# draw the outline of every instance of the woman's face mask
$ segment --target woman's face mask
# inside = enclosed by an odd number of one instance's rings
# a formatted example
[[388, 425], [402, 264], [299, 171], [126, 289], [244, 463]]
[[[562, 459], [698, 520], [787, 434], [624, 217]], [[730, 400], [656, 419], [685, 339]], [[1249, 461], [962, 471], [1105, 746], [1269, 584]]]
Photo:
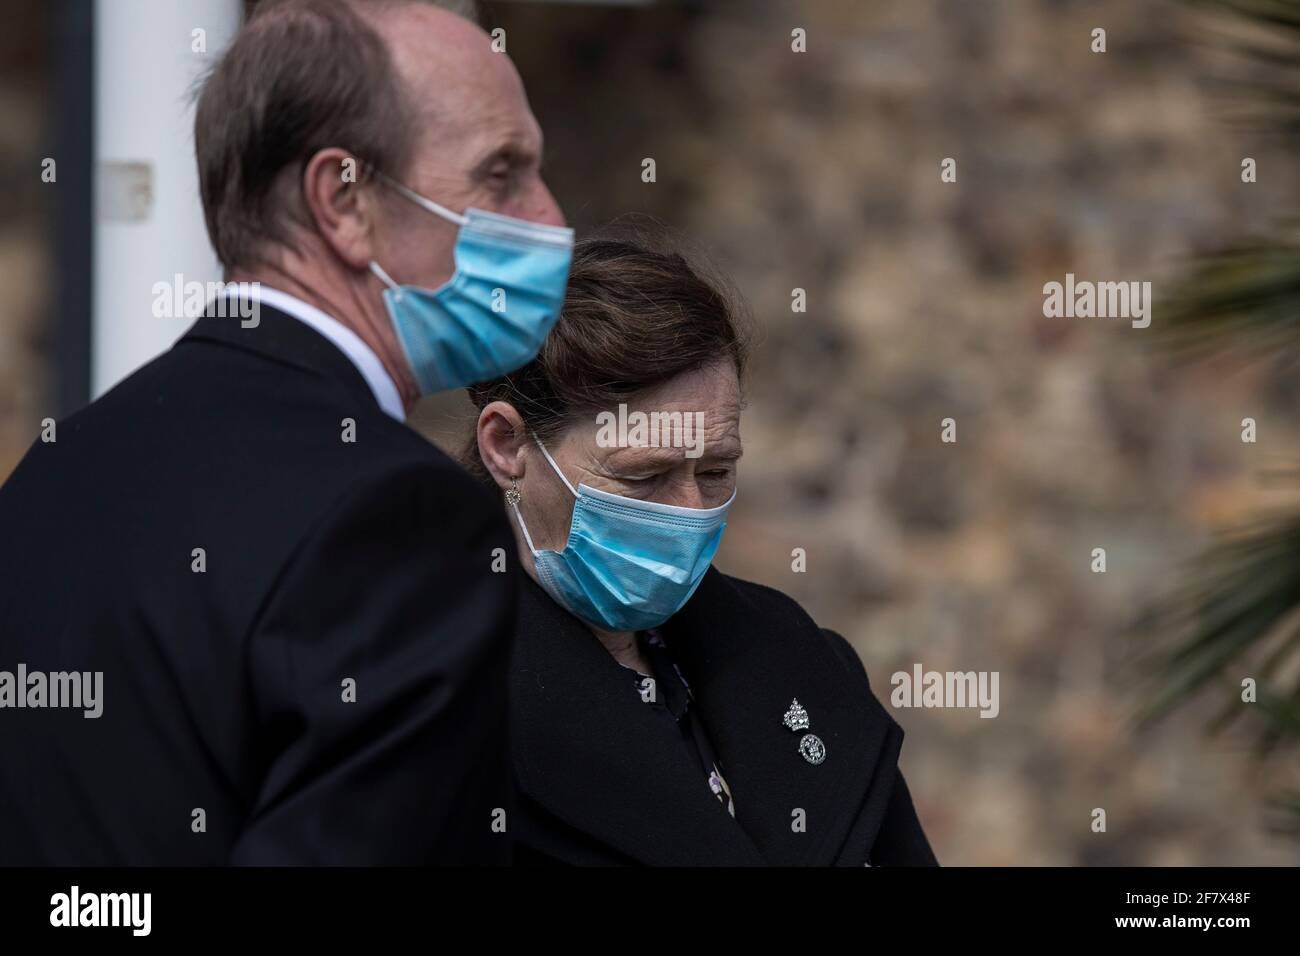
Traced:
[[581, 484], [575, 489], [540, 440], [537, 447], [575, 500], [566, 544], [562, 551], [536, 549], [514, 495], [508, 498], [525, 540], [533, 556], [538, 582], [557, 603], [591, 624], [610, 631], [635, 631], [659, 626], [684, 606], [697, 588], [717, 551], [735, 492], [720, 506], [703, 509], [680, 507], [613, 494]]

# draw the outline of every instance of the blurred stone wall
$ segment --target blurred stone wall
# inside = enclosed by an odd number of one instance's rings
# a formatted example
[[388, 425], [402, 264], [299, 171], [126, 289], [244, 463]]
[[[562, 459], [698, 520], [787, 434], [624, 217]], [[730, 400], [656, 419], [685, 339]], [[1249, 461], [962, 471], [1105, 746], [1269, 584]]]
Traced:
[[[1125, 629], [1140, 606], [1218, 526], [1270, 502], [1255, 473], [1299, 442], [1300, 379], [1236, 366], [1173, 367], [1152, 347], [1160, 310], [1147, 330], [1105, 319], [1044, 319], [1042, 285], [1072, 272], [1081, 280], [1151, 280], [1158, 298], [1187, 256], [1266, 224], [1270, 210], [1295, 194], [1294, 162], [1234, 129], [1208, 82], [1218, 69], [1215, 36], [1179, 3], [935, 0], [752, 2], [617, 11], [500, 3], [489, 7], [488, 22], [503, 27], [547, 136], [547, 179], [579, 230], [634, 211], [664, 220], [728, 273], [750, 304], [760, 333], [749, 389], [740, 493], [718, 563], [724, 570], [786, 590], [857, 647], [883, 700], [895, 670], [999, 670], [1001, 714], [990, 720], [971, 710], [893, 710], [907, 733], [902, 765], [940, 861], [953, 864], [1227, 864], [1296, 862], [1297, 848], [1266, 833], [1258, 799], [1287, 769], [1253, 764], [1244, 738], [1202, 736], [1206, 715], [1192, 708], [1141, 734], [1130, 720], [1141, 698]], [[427, 410], [430, 431], [448, 438], [469, 422], [449, 399]], [[1240, 420], [1250, 414], [1266, 436], [1255, 447], [1239, 442]], [[1269, 172], [1250, 186], [1239, 180], [1245, 154]], [[1090, 572], [1092, 548], [1107, 548], [1108, 573]], [[1090, 832], [1092, 808], [1107, 809], [1108, 833]], [[1107, 29], [1107, 53], [1090, 52], [1092, 28]], [[957, 444], [939, 441], [944, 417], [957, 420]], [[957, 183], [939, 181], [944, 157], [957, 159]], [[807, 573], [791, 572], [791, 549], [807, 549]], [[793, 288], [807, 290], [808, 312], [791, 312]], [[793, 28], [807, 30], [807, 53], [791, 52]], [[641, 182], [643, 158], [656, 159], [658, 182]]]
[[[1153, 281], [1159, 296], [1188, 255], [1253, 230], [1296, 191], [1293, 160], [1231, 126], [1206, 85], [1216, 57], [1214, 39], [1180, 4], [1158, 0], [752, 0], [618, 9], [565, 4], [485, 3], [488, 26], [503, 26], [547, 136], [547, 179], [579, 231], [631, 212], [663, 220], [730, 275], [752, 309], [759, 335], [749, 388], [741, 490], [718, 563], [726, 571], [783, 589], [856, 646], [883, 701], [895, 670], [998, 670], [1001, 713], [989, 721], [970, 710], [893, 710], [908, 734], [901, 762], [940, 861], [950, 864], [1232, 864], [1297, 862], [1297, 848], [1265, 832], [1259, 801], [1291, 768], [1254, 762], [1242, 736], [1204, 737], [1205, 712], [1192, 708], [1142, 733], [1129, 720], [1140, 700], [1126, 628], [1138, 608], [1216, 528], [1276, 500], [1256, 474], [1299, 442], [1300, 381], [1279, 371], [1227, 362], [1196, 368], [1171, 367], [1152, 348], [1161, 310], [1146, 331], [1104, 320], [1042, 318], [1042, 283], [1065, 278]], [[50, 224], [35, 189], [48, 106], [40, 2], [15, 0], [3, 44], [0, 134], [5, 179], [19, 194], [0, 224], [0, 477], [18, 461], [46, 408], [54, 345], [48, 339]], [[458, 450], [473, 421], [461, 396], [426, 400], [413, 420], [433, 439]], [[1245, 154], [1259, 159], [1260, 182], [1242, 185], [1238, 165]], [[1239, 442], [1241, 418], [1259, 420], [1260, 444]], [[1089, 572], [1092, 548], [1107, 548], [1107, 574]], [[1107, 809], [1108, 833], [1090, 832], [1092, 808]], [[1090, 30], [1107, 29], [1108, 52], [1090, 52]], [[958, 442], [940, 443], [940, 420], [956, 419]], [[944, 157], [957, 159], [957, 183], [939, 181]], [[791, 549], [807, 549], [807, 573], [791, 572]], [[807, 30], [807, 53], [791, 52], [790, 31]], [[791, 312], [793, 288], [807, 290], [808, 312]], [[658, 182], [640, 180], [645, 157], [656, 159]]]
[[4, 29], [0, 31], [0, 182], [5, 183], [4, 208], [0, 215], [0, 481], [9, 474], [37, 433], [39, 420], [56, 412], [51, 406], [54, 348], [49, 336], [52, 320], [53, 207], [51, 190], [58, 186], [41, 182], [42, 160], [51, 154], [53, 66], [50, 56], [51, 12], [40, 0], [10, 0], [5, 6]]

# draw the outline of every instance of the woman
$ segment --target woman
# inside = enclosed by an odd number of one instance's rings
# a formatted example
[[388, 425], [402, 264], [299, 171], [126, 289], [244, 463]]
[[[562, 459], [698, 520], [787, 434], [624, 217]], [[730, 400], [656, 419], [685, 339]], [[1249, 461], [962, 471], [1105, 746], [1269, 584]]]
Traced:
[[638, 240], [594, 239], [577, 244], [563, 312], [537, 359], [511, 376], [469, 390], [480, 412], [470, 463], [505, 494], [524, 571], [511, 683], [512, 754], [520, 798], [509, 823], [520, 863], [711, 865], [896, 865], [936, 863], [897, 765], [903, 732], [872, 694], [860, 660], [843, 637], [818, 627], [794, 601], [775, 590], [726, 576], [710, 567], [737, 485], [745, 344], [725, 296], [679, 255], [654, 249]]

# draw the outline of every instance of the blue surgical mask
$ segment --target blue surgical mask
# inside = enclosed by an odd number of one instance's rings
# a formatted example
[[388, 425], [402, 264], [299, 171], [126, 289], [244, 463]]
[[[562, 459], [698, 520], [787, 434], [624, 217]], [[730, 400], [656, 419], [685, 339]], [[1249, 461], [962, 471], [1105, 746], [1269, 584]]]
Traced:
[[450, 280], [436, 290], [395, 283], [374, 260], [369, 267], [387, 287], [382, 295], [422, 395], [496, 379], [520, 368], [536, 356], [560, 313], [572, 257], [573, 231], [568, 228], [545, 225], [472, 208], [462, 216], [414, 192], [399, 182], [380, 176], [406, 198], [435, 214], [460, 226], [454, 249], [455, 270]]
[[711, 509], [692, 509], [639, 500], [600, 491], [581, 483], [575, 491], [544, 446], [537, 442], [550, 465], [576, 499], [565, 550], [536, 550], [515, 500], [510, 502], [533, 557], [539, 583], [557, 603], [591, 624], [612, 631], [636, 631], [660, 626], [687, 603], [705, 574], [718, 548], [735, 492], [725, 504]]

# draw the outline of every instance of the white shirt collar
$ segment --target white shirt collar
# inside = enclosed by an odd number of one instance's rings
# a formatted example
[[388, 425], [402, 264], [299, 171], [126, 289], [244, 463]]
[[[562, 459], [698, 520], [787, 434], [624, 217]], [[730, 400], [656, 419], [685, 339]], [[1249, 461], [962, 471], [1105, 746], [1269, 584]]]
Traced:
[[305, 323], [327, 338], [342, 351], [362, 375], [383, 411], [396, 420], [405, 422], [404, 406], [395, 383], [375, 353], [356, 333], [318, 308], [292, 295], [259, 283], [239, 283], [229, 286], [227, 293], [253, 299], [279, 310]]

